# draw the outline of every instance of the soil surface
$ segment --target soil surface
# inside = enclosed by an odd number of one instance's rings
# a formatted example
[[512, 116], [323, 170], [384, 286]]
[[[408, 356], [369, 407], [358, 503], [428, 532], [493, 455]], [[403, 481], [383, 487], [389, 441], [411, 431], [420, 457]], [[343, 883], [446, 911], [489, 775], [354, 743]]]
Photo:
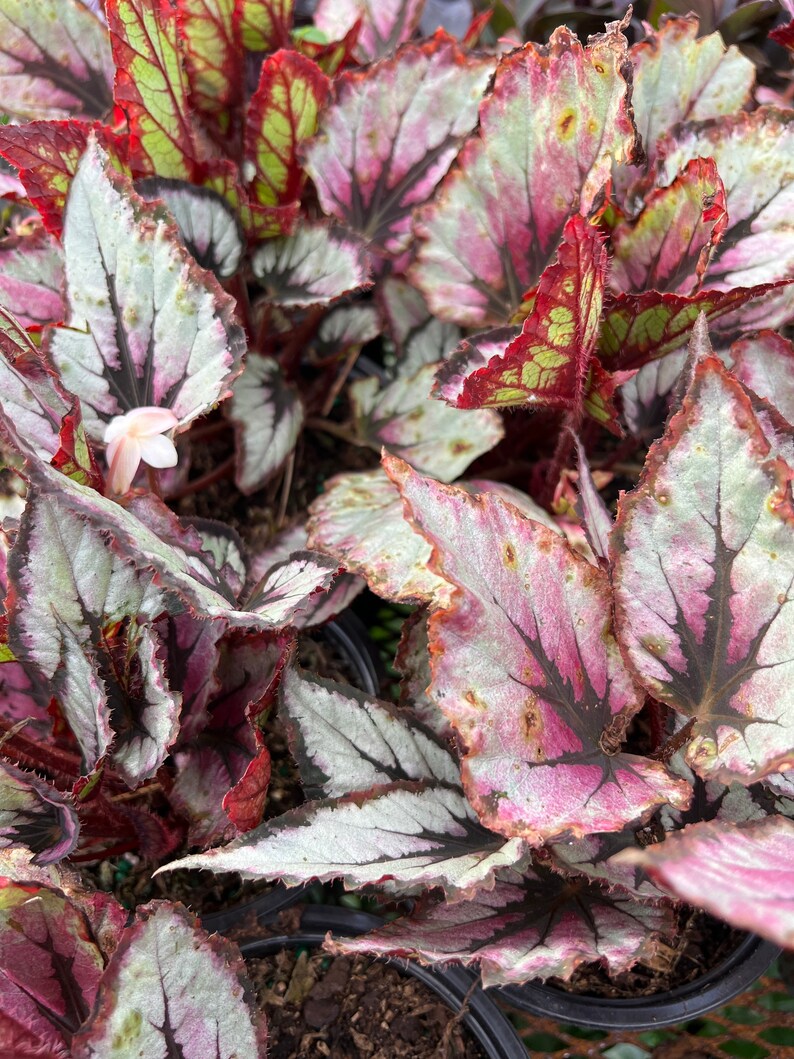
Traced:
[[453, 1013], [427, 987], [388, 964], [357, 956], [333, 956], [305, 950], [284, 950], [271, 957], [246, 959], [248, 972], [268, 1017], [268, 1059], [464, 1059], [485, 1059], [481, 1047]]

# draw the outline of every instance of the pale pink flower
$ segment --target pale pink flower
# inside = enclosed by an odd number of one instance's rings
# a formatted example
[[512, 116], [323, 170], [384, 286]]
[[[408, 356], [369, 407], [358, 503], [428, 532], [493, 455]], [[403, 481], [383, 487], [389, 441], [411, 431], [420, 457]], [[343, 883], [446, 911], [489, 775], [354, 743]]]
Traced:
[[104, 439], [107, 446], [106, 457], [109, 468], [109, 487], [115, 494], [122, 494], [130, 488], [141, 461], [155, 468], [174, 467], [177, 462], [177, 453], [173, 441], [163, 434], [177, 425], [178, 419], [170, 409], [147, 406], [133, 409], [123, 415], [115, 416], [106, 427]]

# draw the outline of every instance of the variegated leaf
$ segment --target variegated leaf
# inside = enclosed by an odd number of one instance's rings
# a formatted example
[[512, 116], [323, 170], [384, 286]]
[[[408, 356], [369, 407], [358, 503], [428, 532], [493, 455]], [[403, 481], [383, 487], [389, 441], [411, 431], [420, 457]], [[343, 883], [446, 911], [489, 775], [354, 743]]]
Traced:
[[136, 191], [147, 200], [157, 199], [163, 202], [173, 217], [185, 246], [201, 267], [211, 271], [220, 279], [228, 278], [236, 272], [243, 254], [243, 236], [240, 223], [226, 200], [210, 188], [198, 188], [185, 182], [160, 178], [150, 178], [136, 183]]
[[64, 318], [66, 310], [63, 295], [64, 276], [62, 251], [57, 242], [41, 228], [36, 228], [31, 232], [7, 237], [0, 242], [0, 302], [6, 310], [14, 314], [22, 326], [29, 327], [58, 322]]
[[9, 561], [9, 634], [15, 656], [48, 682], [83, 753], [84, 767], [90, 773], [105, 754], [111, 753], [121, 775], [132, 786], [153, 774], [162, 762], [178, 730], [179, 699], [167, 688], [156, 641], [146, 624], [177, 604], [152, 584], [152, 572], [138, 571], [114, 554], [101, 532], [65, 509], [32, 492]]
[[627, 849], [637, 849], [637, 843], [633, 832], [593, 835], [575, 841], [552, 844], [549, 848], [556, 869], [571, 877], [583, 875], [592, 881], [602, 884], [612, 891], [626, 892], [638, 898], [657, 902], [667, 896], [649, 878], [639, 866], [621, 861], [616, 855]]
[[269, 239], [257, 249], [252, 262], [255, 275], [275, 303], [287, 306], [305, 306], [325, 304], [351, 291], [369, 285], [370, 267], [364, 244], [355, 238], [321, 224], [306, 223], [292, 236]]
[[244, 965], [237, 946], [216, 934], [209, 936], [181, 906], [155, 901], [137, 910], [137, 921], [125, 933], [104, 974], [90, 1019], [75, 1037], [72, 1052], [74, 1059], [126, 1059], [134, 1054], [150, 1056], [172, 1054], [187, 1059], [231, 1059], [235, 1056], [264, 1059], [266, 1052], [265, 1018], [255, 1007], [252, 989], [244, 975]]
[[577, 489], [579, 498], [577, 507], [588, 542], [594, 554], [600, 558], [606, 559], [608, 555], [610, 537], [613, 525], [613, 520], [597, 488], [583, 447], [580, 440], [576, 438], [578, 476]]
[[415, 610], [404, 622], [399, 645], [392, 667], [400, 676], [400, 688], [399, 705], [408, 709], [441, 740], [448, 744], [454, 737], [454, 732], [448, 720], [436, 704], [427, 694], [432, 678], [430, 666], [428, 631], [428, 608], [422, 607]]
[[98, 18], [77, 0], [39, 0], [35, 3], [26, 3], [19, 0], [3, 0], [0, 4], [0, 96], [4, 113], [23, 119], [58, 119], [73, 116], [101, 117], [112, 107], [113, 66], [106, 29]]
[[368, 63], [389, 54], [400, 44], [410, 38], [418, 25], [425, 0], [319, 0], [314, 19], [315, 25], [333, 40], [341, 40], [356, 24], [360, 25], [357, 44], [354, 54], [361, 63]]
[[0, 849], [22, 845], [34, 854], [33, 863], [39, 865], [54, 863], [68, 856], [75, 847], [79, 834], [79, 822], [74, 808], [69, 799], [45, 781], [0, 759]]
[[530, 520], [492, 494], [476, 495], [420, 477], [401, 461], [386, 456], [384, 463], [404, 498], [413, 523], [434, 549], [430, 568], [450, 584], [450, 594], [431, 616], [429, 636], [434, 678], [429, 693], [455, 727], [467, 751], [462, 762], [463, 787], [483, 823], [505, 835], [519, 835], [537, 844], [562, 836], [579, 837], [597, 831], [618, 831], [666, 801], [686, 808], [692, 789], [651, 760], [619, 752], [623, 731], [642, 701], [621, 660], [611, 628], [609, 583], [605, 574], [577, 556], [557, 534]]
[[794, 344], [774, 331], [765, 330], [741, 339], [730, 346], [731, 371], [741, 382], [760, 396], [769, 400], [790, 423], [794, 423], [794, 391], [791, 384], [794, 371]]
[[479, 965], [484, 986], [522, 984], [530, 979], [556, 977], [569, 978], [580, 964], [600, 960], [611, 973], [621, 973], [653, 948], [653, 934], [674, 931], [673, 917], [668, 909], [609, 894], [594, 885], [566, 879], [539, 868], [519, 878], [514, 871], [491, 891], [480, 891], [473, 899], [452, 903], [430, 899], [421, 904], [410, 918], [403, 918], [355, 939], [330, 942], [334, 951], [410, 956], [429, 963], [453, 961]]
[[69, 307], [68, 327], [50, 331], [47, 345], [67, 385], [81, 398], [90, 436], [102, 440], [107, 422], [115, 416], [141, 406], [169, 407], [184, 426], [229, 394], [229, 384], [239, 371], [245, 344], [244, 334], [232, 315], [233, 299], [226, 295], [212, 275], [199, 268], [184, 249], [160, 211], [137, 196], [127, 179], [114, 172], [104, 151], [93, 141], [81, 162], [71, 188], [66, 212], [64, 240]]
[[681, 121], [697, 121], [735, 113], [741, 110], [750, 97], [755, 78], [754, 63], [735, 46], [727, 48], [718, 32], [698, 37], [699, 21], [694, 15], [668, 18], [657, 32], [652, 32], [631, 49], [631, 60], [634, 67], [632, 102], [636, 124], [649, 159], [654, 161], [658, 139]]
[[423, 365], [445, 360], [458, 345], [461, 339], [461, 330], [456, 326], [432, 316], [422, 295], [402, 277], [389, 276], [382, 280], [376, 292], [399, 355], [397, 370], [400, 375], [410, 376]]
[[686, 760], [702, 777], [748, 783], [794, 765], [794, 714], [788, 689], [794, 676], [794, 613], [788, 606], [794, 580], [794, 548], [789, 488], [792, 472], [758, 418], [749, 396], [713, 356], [698, 361], [684, 405], [652, 449], [638, 487], [620, 500], [618, 521], [612, 539], [618, 635], [633, 669], [650, 693], [696, 721]]
[[239, 69], [244, 62], [241, 34], [241, 13], [239, 0], [177, 0], [178, 22], [184, 57], [190, 100], [206, 121], [213, 121], [221, 134], [228, 133], [232, 113], [242, 100], [243, 80]]
[[575, 210], [587, 215], [616, 162], [633, 160], [636, 134], [628, 101], [629, 89], [623, 73], [627, 58], [626, 42], [616, 23], [604, 34], [592, 38], [585, 49], [565, 26], [555, 30], [547, 47], [528, 44], [501, 57], [492, 90], [480, 109], [480, 126], [460, 153], [457, 166], [445, 178], [434, 203], [420, 212], [416, 230], [422, 240], [416, 264], [408, 275], [423, 292], [434, 315], [471, 327], [508, 322], [522, 303], [524, 293], [535, 284], [559, 244], [566, 221]]
[[499, 413], [485, 409], [469, 411], [449, 407], [429, 397], [437, 366], [432, 364], [420, 368], [414, 375], [400, 377], [381, 388], [378, 379], [374, 376], [353, 383], [349, 391], [356, 431], [360, 439], [379, 452], [382, 448], [404, 459], [417, 469], [445, 481], [451, 481], [464, 472], [471, 462], [495, 446], [504, 435]]
[[668, 837], [664, 843], [622, 853], [615, 859], [631, 865], [639, 865], [665, 889], [687, 903], [701, 908], [741, 929], [755, 932], [782, 946], [794, 949], [794, 878], [791, 867], [794, 854], [794, 822], [778, 815], [757, 821], [735, 824], [714, 821], [698, 823]]
[[[724, 182], [729, 221], [722, 239], [711, 259], [705, 275], [704, 286], [723, 291], [794, 278], [794, 235], [788, 220], [794, 212], [794, 113], [761, 108], [751, 114], [745, 113], [684, 126], [664, 139], [659, 145], [658, 182], [669, 183], [683, 166], [696, 156], [712, 157]], [[764, 305], [763, 324], [774, 327], [786, 323], [794, 311], [794, 287], [787, 287]]]
[[341, 878], [348, 888], [380, 883], [401, 894], [430, 886], [441, 886], [455, 896], [492, 883], [496, 871], [527, 860], [521, 840], [507, 841], [482, 827], [461, 792], [432, 782], [400, 782], [377, 789], [370, 795], [361, 793], [307, 804], [288, 812], [223, 847], [172, 862], [164, 870], [184, 867], [239, 872], [243, 875], [279, 879], [290, 885], [314, 879], [323, 880]]
[[285, 671], [280, 688], [280, 712], [290, 740], [290, 748], [300, 768], [302, 786], [308, 798], [336, 798], [403, 780], [429, 780], [459, 788], [459, 769], [457, 760], [445, 746], [412, 719], [411, 714], [349, 687], [289, 668]]
[[364, 238], [374, 249], [397, 254], [409, 245], [412, 210], [427, 201], [454, 158], [462, 140], [476, 122], [478, 104], [494, 67], [491, 58], [469, 56], [445, 33], [419, 44], [403, 46], [396, 56], [361, 71], [343, 74], [337, 79], [335, 99], [322, 115], [318, 134], [305, 149], [305, 165], [316, 186], [322, 207]]
[[[264, 206], [288, 205], [300, 199], [305, 177], [298, 159], [298, 149], [301, 143], [316, 132], [318, 115], [329, 93], [329, 80], [316, 64], [295, 50], [284, 49], [265, 59], [262, 65], [258, 87], [251, 100], [247, 116], [245, 142], [245, 160], [252, 174], [248, 187], [254, 200]], [[278, 235], [281, 229], [262, 231], [259, 235]]]
[[[456, 355], [442, 365], [438, 377], [437, 393], [458, 408], [497, 407], [540, 404], [567, 409], [579, 419], [584, 409], [588, 374], [599, 330], [607, 268], [607, 255], [602, 236], [583, 217], [575, 215], [566, 223], [555, 261], [541, 274], [533, 307], [520, 332], [506, 347], [501, 355], [492, 356], [482, 368], [462, 363], [468, 352]], [[477, 364], [485, 349], [482, 344], [477, 349]]]
[[188, 84], [180, 53], [177, 13], [168, 0], [106, 0], [106, 11], [116, 71], [114, 93], [115, 102], [126, 114], [131, 136], [131, 165], [135, 176], [151, 175], [188, 180], [194, 175], [197, 154], [188, 100]]
[[274, 626], [282, 628], [312, 609], [316, 597], [328, 590], [339, 568], [337, 562], [313, 551], [295, 552], [287, 559], [277, 563], [267, 571], [241, 604], [243, 610], [266, 613]]
[[236, 465], [235, 482], [239, 490], [248, 496], [258, 490], [279, 470], [295, 447], [303, 425], [304, 411], [298, 392], [284, 377], [278, 362], [268, 357], [249, 355], [243, 373], [235, 382], [227, 413], [236, 428]]
[[713, 159], [697, 157], [691, 160], [667, 187], [654, 189], [646, 199], [642, 212], [633, 222], [622, 221], [612, 232], [612, 247], [614, 254], [611, 273], [612, 282], [618, 290], [638, 292], [649, 289], [687, 294], [693, 293], [699, 286], [714, 249], [722, 237], [728, 224], [724, 187]]
[[250, 51], [259, 52], [273, 51], [291, 44], [290, 32], [292, 25], [294, 0], [240, 0], [241, 14], [241, 29], [244, 46]]

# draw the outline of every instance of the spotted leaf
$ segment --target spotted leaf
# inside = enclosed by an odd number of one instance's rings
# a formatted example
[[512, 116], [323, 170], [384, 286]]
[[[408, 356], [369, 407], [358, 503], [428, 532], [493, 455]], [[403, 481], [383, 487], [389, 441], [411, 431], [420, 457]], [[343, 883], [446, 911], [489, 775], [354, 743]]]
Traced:
[[[702, 777], [749, 783], [794, 765], [794, 715], [788, 694], [794, 662], [794, 615], [789, 605], [794, 573], [789, 493], [792, 471], [740, 383], [734, 380], [715, 357], [705, 357], [698, 362], [682, 409], [672, 419], [663, 439], [654, 444], [637, 488], [619, 502], [619, 514], [612, 540], [617, 624], [623, 648], [634, 671], [650, 693], [696, 722], [686, 753], [687, 761]], [[790, 427], [784, 442], [791, 453]]]
[[685, 808], [690, 799], [691, 787], [648, 759], [619, 752], [623, 731], [642, 703], [621, 659], [611, 628], [608, 576], [575, 554], [562, 538], [492, 494], [477, 496], [421, 477], [398, 459], [386, 457], [385, 467], [400, 489], [412, 522], [434, 549], [430, 567], [451, 586], [430, 618], [429, 641], [434, 677], [428, 693], [452, 723], [467, 750], [462, 762], [462, 778], [468, 797], [485, 825], [506, 835], [519, 835], [538, 845], [561, 835], [577, 837], [597, 831], [616, 831], [650, 813], [655, 806], [667, 801]]
[[0, 848], [23, 847], [31, 851], [34, 864], [44, 865], [57, 862], [70, 854], [76, 845], [79, 833], [79, 822], [74, 808], [67, 797], [32, 773], [24, 771], [4, 761], [0, 762]]
[[263, 1059], [266, 1053], [264, 1016], [255, 1009], [252, 990], [245, 976], [243, 961], [236, 946], [218, 935], [207, 935], [181, 905], [153, 902], [137, 910], [137, 922], [126, 931], [103, 976], [91, 1017], [73, 1040], [73, 1059], [124, 1059], [134, 1052], [145, 1055], [179, 1054], [185, 1059], [224, 1059], [236, 1055]]
[[501, 57], [491, 92], [481, 106], [479, 127], [462, 149], [456, 166], [444, 179], [434, 202], [420, 213], [416, 228], [421, 241], [417, 262], [409, 274], [425, 295], [435, 315], [470, 327], [509, 322], [521, 304], [524, 293], [535, 285], [558, 247], [566, 221], [573, 212], [589, 213], [615, 162], [634, 158], [636, 133], [631, 118], [625, 74], [627, 55], [626, 40], [614, 23], [607, 33], [591, 39], [586, 48], [564, 26], [556, 30], [545, 48], [530, 43]]
[[21, 3], [17, 0], [3, 0], [0, 6], [0, 94], [4, 113], [23, 119], [58, 119], [72, 116], [101, 117], [112, 107], [113, 66], [106, 29], [98, 17], [77, 0], [39, 0], [35, 3]]
[[102, 441], [107, 423], [114, 417], [144, 405], [170, 408], [183, 427], [228, 394], [230, 381], [238, 374], [246, 338], [232, 315], [233, 300], [224, 293], [212, 275], [199, 268], [181, 244], [167, 215], [137, 196], [127, 179], [114, 171], [103, 149], [91, 142], [74, 179], [66, 211], [64, 241], [69, 312], [68, 326], [49, 331], [47, 346], [65, 382], [82, 401], [87, 431], [95, 439]]
[[539, 867], [521, 877], [513, 871], [490, 891], [481, 890], [473, 899], [448, 903], [431, 897], [420, 903], [413, 914], [352, 940], [336, 940], [329, 944], [336, 951], [408, 956], [432, 964], [454, 961], [479, 966], [484, 986], [522, 984], [531, 979], [555, 977], [569, 978], [580, 964], [600, 960], [614, 975], [632, 966], [642, 956], [653, 952], [654, 934], [674, 931], [674, 921], [669, 909], [637, 902], [628, 897], [609, 894], [596, 885], [568, 880]]
[[396, 56], [359, 71], [344, 73], [336, 80], [334, 100], [323, 113], [317, 136], [305, 147], [305, 166], [316, 186], [322, 207], [368, 241], [375, 249], [397, 254], [409, 244], [412, 210], [428, 200], [452, 161], [464, 137], [476, 122], [478, 104], [494, 67], [490, 58], [469, 56], [445, 33], [419, 44], [404, 45]]

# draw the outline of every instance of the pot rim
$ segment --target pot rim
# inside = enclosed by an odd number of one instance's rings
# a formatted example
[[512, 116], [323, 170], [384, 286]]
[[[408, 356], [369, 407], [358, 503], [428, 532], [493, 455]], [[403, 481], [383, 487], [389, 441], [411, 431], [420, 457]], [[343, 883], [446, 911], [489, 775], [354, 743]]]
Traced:
[[[460, 1021], [477, 1041], [488, 1059], [527, 1059], [528, 1052], [513, 1026], [491, 997], [477, 985], [478, 976], [460, 966], [443, 969], [425, 967], [414, 961], [397, 958], [380, 958], [372, 955], [372, 960], [387, 963], [423, 983], [448, 1007], [457, 1014], [468, 995], [468, 1007]], [[304, 906], [299, 933], [243, 941], [238, 944], [244, 957], [270, 954], [286, 947], [320, 947], [329, 931], [336, 936], [352, 936], [363, 933], [384, 923], [379, 916], [338, 906], [314, 906]]]

